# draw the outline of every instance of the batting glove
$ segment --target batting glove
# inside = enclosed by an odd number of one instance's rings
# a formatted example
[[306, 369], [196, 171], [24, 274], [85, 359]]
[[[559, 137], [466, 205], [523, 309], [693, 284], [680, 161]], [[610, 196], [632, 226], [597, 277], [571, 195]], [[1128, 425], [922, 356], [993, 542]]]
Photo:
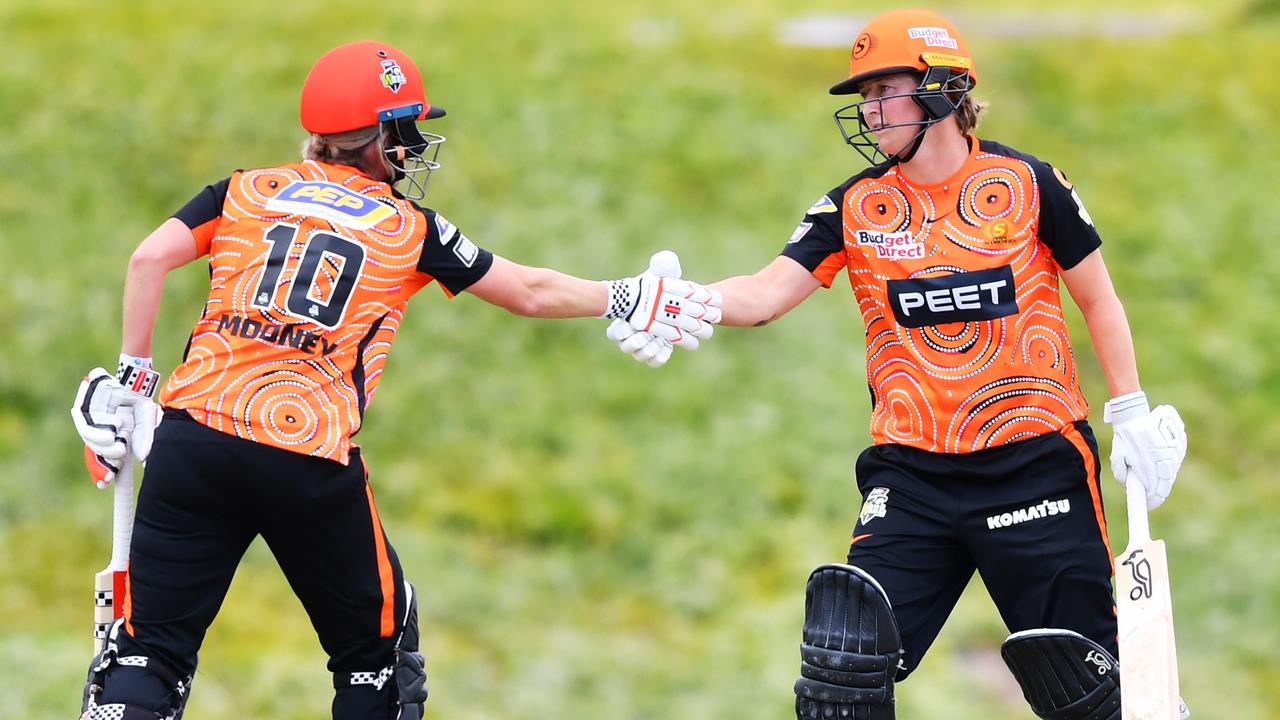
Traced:
[[[687, 350], [697, 350], [701, 341], [710, 338], [713, 332], [712, 324], [721, 321], [721, 294], [699, 284], [679, 279], [678, 258], [668, 250], [653, 255], [649, 271], [637, 276], [608, 282], [609, 300], [606, 311], [601, 317], [625, 320], [633, 330], [651, 335]], [[655, 272], [655, 268], [669, 272], [673, 264], [675, 274], [666, 276]]]
[[644, 332], [636, 331], [624, 320], [615, 318], [605, 333], [608, 338], [618, 343], [621, 350], [629, 354], [636, 360], [655, 368], [663, 365], [669, 360], [674, 347], [669, 341]]
[[1153, 510], [1164, 502], [1171, 491], [1186, 453], [1187, 441], [1184, 423], [1173, 406], [1161, 405], [1151, 411], [1144, 392], [1139, 391], [1111, 399], [1104, 407], [1104, 421], [1113, 425], [1113, 440], [1110, 460], [1114, 477], [1124, 485], [1131, 475], [1141, 482], [1146, 492], [1148, 510]]
[[97, 486], [104, 487], [114, 479], [114, 474], [130, 452], [144, 463], [150, 451], [155, 428], [160, 419], [160, 409], [151, 399], [159, 383], [159, 375], [151, 366], [150, 359], [121, 354], [120, 363], [115, 377], [100, 367], [89, 372], [79, 386], [71, 414], [75, 426], [86, 446], [86, 461]]

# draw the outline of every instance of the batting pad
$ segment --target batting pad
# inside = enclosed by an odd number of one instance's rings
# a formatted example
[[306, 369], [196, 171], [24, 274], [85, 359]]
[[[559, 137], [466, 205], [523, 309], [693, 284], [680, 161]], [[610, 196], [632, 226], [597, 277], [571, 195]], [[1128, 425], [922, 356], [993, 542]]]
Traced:
[[[801, 676], [795, 684], [798, 717], [808, 717], [810, 712], [819, 712], [812, 717], [869, 717], [870, 706], [879, 706], [875, 715], [892, 717], [893, 683], [901, 655], [899, 631], [887, 596], [871, 576], [853, 565], [830, 564], [817, 567], [810, 576], [807, 587], [805, 622], [803, 631]], [[824, 710], [841, 710], [828, 716]]]
[[1012, 634], [1001, 645], [1001, 655], [1022, 689], [1026, 700], [1037, 717], [1054, 720], [1121, 720], [1120, 678], [1117, 663], [1104, 648], [1074, 631], [1058, 629], [1035, 629]]

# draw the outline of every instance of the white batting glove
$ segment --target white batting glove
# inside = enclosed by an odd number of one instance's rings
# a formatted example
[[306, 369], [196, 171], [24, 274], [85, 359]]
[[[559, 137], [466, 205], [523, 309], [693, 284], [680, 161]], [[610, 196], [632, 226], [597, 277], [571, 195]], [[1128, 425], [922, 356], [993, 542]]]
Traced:
[[[675, 346], [690, 350], [697, 349], [701, 341], [713, 335], [712, 324], [720, 321], [722, 299], [719, 293], [692, 282], [679, 279], [679, 261], [673, 252], [663, 251], [652, 256], [649, 271], [634, 277], [606, 282], [609, 288], [609, 302], [603, 317], [624, 320], [635, 330], [667, 341]], [[655, 266], [667, 272], [674, 270], [674, 276], [655, 273]]]
[[618, 343], [621, 350], [629, 354], [636, 360], [655, 368], [663, 365], [669, 360], [674, 346], [667, 340], [634, 329], [624, 320], [615, 318], [605, 333], [608, 338]]
[[1131, 473], [1141, 482], [1146, 491], [1148, 510], [1153, 510], [1165, 501], [1171, 491], [1186, 453], [1187, 441], [1184, 423], [1171, 405], [1161, 405], [1151, 411], [1144, 392], [1139, 391], [1111, 399], [1104, 407], [1104, 421], [1113, 425], [1113, 441], [1110, 459], [1114, 476], [1123, 486]]
[[136, 358], [122, 353], [117, 373], [114, 377], [102, 368], [94, 368], [80, 383], [71, 413], [76, 428], [86, 446], [86, 461], [98, 487], [105, 487], [114, 478], [114, 474], [131, 449], [135, 457], [144, 462], [150, 451], [155, 428], [160, 419], [160, 409], [151, 399], [159, 383], [159, 374], [151, 367], [149, 358]]

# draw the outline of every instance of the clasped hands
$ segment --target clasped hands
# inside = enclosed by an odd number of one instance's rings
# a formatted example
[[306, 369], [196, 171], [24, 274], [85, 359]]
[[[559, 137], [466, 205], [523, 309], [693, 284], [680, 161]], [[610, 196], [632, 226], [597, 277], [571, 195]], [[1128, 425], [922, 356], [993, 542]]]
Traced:
[[713, 325], [721, 320], [722, 294], [696, 283], [682, 279], [678, 256], [673, 251], [661, 251], [651, 256], [649, 269], [640, 275], [620, 280], [609, 281], [609, 304], [603, 317], [613, 319], [606, 333], [607, 337], [638, 361], [656, 368], [666, 363], [675, 347], [693, 351], [713, 334]]

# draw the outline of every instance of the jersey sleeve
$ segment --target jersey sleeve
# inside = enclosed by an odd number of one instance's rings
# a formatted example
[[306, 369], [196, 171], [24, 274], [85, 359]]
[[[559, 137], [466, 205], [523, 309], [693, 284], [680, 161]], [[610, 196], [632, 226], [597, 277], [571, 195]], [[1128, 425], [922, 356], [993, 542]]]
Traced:
[[1039, 224], [1039, 237], [1050, 250], [1057, 264], [1064, 270], [1072, 268], [1101, 245], [1101, 239], [1076, 189], [1060, 170], [1044, 162], [1038, 162], [1033, 164], [1040, 189], [1041, 209]]
[[493, 253], [474, 244], [455, 225], [433, 210], [421, 208], [427, 219], [428, 231], [424, 240], [422, 252], [417, 264], [417, 270], [438, 281], [446, 294], [452, 297], [465, 290], [485, 275], [493, 264]]
[[200, 255], [208, 254], [217, 226], [222, 214], [222, 208], [226, 198], [231, 178], [229, 177], [218, 182], [208, 185], [172, 216], [185, 224], [193, 232]]
[[830, 287], [835, 277], [845, 266], [847, 262], [844, 245], [840, 208], [841, 193], [834, 191], [823, 196], [810, 207], [784, 247], [781, 254], [794, 260], [815, 276], [824, 287]]

